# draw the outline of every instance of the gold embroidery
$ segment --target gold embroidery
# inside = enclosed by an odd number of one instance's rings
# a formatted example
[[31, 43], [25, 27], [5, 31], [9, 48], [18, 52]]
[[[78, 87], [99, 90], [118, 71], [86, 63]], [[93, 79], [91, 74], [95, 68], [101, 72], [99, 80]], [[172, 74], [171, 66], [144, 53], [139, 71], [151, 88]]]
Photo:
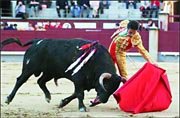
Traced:
[[137, 32], [136, 32], [131, 39], [131, 42], [133, 46], [135, 46], [141, 43], [142, 42], [140, 34]]
[[124, 51], [126, 51], [127, 46], [131, 45], [130, 44], [128, 40], [130, 39], [127, 37], [119, 37], [117, 41], [115, 42], [118, 44], [116, 44], [119, 49], [119, 50]]

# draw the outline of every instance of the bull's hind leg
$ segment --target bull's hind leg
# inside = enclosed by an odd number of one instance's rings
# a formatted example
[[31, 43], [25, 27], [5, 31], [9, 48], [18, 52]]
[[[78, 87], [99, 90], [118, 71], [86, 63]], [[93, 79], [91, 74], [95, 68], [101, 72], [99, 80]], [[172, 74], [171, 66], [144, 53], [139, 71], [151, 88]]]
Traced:
[[15, 85], [13, 90], [12, 91], [9, 95], [8, 97], [7, 95], [7, 98], [5, 102], [5, 103], [9, 104], [13, 99], [17, 91], [22, 85], [24, 83], [25, 83], [32, 74], [31, 73], [27, 73], [25, 72], [23, 73], [18, 77]]
[[74, 92], [72, 95], [62, 100], [61, 101], [60, 106], [59, 104], [59, 108], [61, 108], [68, 104], [70, 102], [74, 99], [76, 98], [76, 94]]
[[47, 75], [49, 74], [44, 74], [43, 72], [43, 75], [39, 78], [37, 82], [42, 90], [44, 92], [46, 101], [49, 103], [51, 99], [51, 95], [49, 91], [46, 86], [46, 82], [52, 79], [52, 78]]

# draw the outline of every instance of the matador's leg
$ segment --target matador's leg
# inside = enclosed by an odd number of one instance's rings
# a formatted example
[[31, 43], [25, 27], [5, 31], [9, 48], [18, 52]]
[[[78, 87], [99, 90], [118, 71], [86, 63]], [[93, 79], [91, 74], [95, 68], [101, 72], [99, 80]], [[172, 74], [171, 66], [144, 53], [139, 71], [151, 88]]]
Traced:
[[126, 52], [124, 51], [116, 51], [117, 67], [118, 66], [119, 71], [120, 75], [126, 79], [127, 79], [127, 74], [128, 76], [127, 71], [126, 58]]

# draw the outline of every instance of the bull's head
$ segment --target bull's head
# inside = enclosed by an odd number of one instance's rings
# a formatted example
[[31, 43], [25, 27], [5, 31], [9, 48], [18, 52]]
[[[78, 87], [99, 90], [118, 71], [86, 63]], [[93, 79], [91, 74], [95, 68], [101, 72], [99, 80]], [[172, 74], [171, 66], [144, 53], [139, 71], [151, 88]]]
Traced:
[[90, 106], [95, 106], [97, 104], [102, 103], [106, 103], [108, 100], [110, 96], [111, 95], [117, 90], [120, 84], [120, 82], [121, 82], [125, 83], [123, 82], [127, 81], [116, 74], [104, 73], [99, 77], [99, 83], [100, 87], [99, 85], [97, 91], [96, 89], [97, 93], [97, 96], [95, 100], [91, 102], [93, 104]]

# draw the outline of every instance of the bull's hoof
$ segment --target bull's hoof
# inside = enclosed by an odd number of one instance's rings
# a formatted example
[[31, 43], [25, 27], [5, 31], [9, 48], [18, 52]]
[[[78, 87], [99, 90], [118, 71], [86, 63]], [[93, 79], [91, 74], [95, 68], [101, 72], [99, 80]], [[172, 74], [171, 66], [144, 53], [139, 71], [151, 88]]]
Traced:
[[45, 97], [47, 98], [45, 98], [48, 103], [50, 103], [50, 100], [52, 99]]
[[11, 101], [10, 101], [8, 97], [7, 97], [5, 101], [6, 104], [10, 104]]
[[78, 111], [82, 112], [86, 112], [87, 111], [85, 107], [82, 107], [78, 109], [80, 110]]

